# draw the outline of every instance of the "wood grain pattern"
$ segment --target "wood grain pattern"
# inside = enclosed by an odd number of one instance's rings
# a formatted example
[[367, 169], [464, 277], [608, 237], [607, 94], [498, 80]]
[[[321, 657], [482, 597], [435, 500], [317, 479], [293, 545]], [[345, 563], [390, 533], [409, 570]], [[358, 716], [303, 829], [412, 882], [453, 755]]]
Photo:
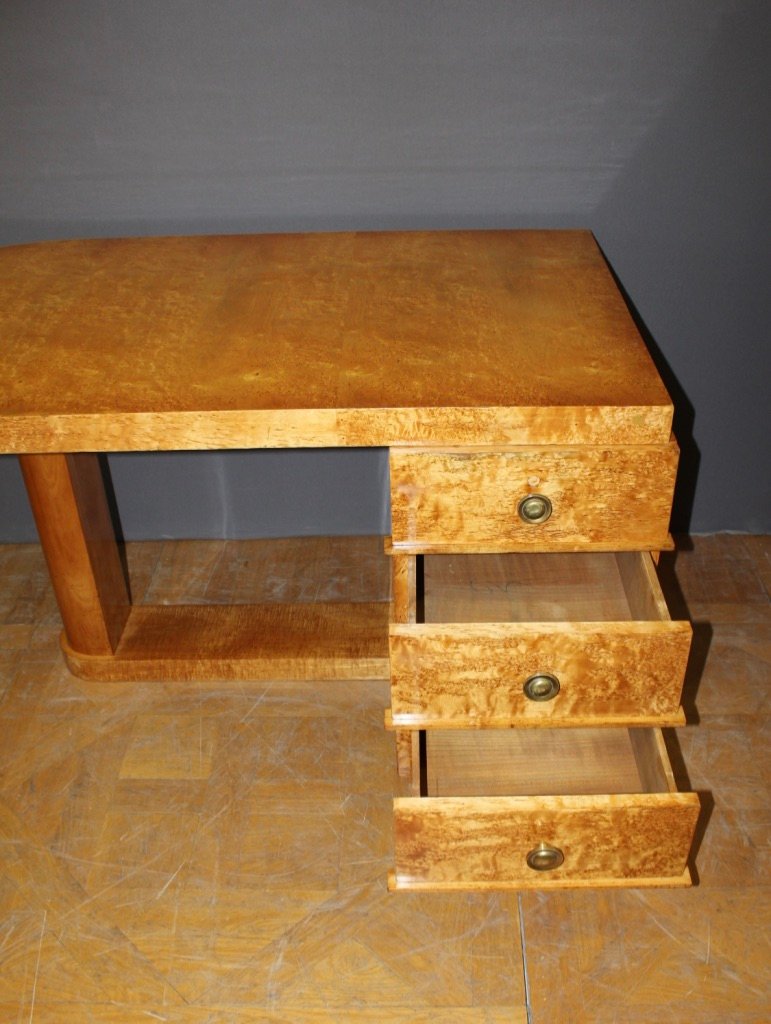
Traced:
[[624, 621], [633, 618], [619, 569], [616, 553], [594, 552], [532, 552], [522, 553], [428, 555], [424, 557], [425, 621], [429, 623], [560, 621]]
[[[394, 805], [395, 853], [394, 888], [494, 888], [498, 885], [545, 888], [597, 883], [635, 884], [640, 878], [652, 884], [690, 885], [686, 864], [701, 806], [696, 793], [677, 793], [660, 729], [638, 730], [571, 729], [567, 730], [429, 731], [426, 735], [426, 797], [396, 799]], [[536, 872], [527, 865], [526, 855], [542, 841], [561, 850], [566, 861], [553, 871]]]
[[88, 656], [63, 640], [64, 653], [71, 671], [85, 679], [117, 681], [223, 679], [301, 679], [382, 678], [388, 675], [387, 629], [390, 609], [387, 602], [241, 605], [135, 606], [131, 611], [124, 633], [113, 657]]
[[[392, 624], [390, 628], [393, 727], [493, 727], [684, 724], [680, 698], [692, 631], [689, 622], [672, 623], [650, 556], [644, 552], [615, 553], [539, 553], [427, 556], [425, 560], [425, 624]], [[537, 672], [553, 672], [562, 686], [554, 700], [539, 703], [528, 700], [521, 689], [525, 679]]]
[[[397, 550], [484, 550], [489, 551], [662, 549], [669, 543], [668, 529], [678, 457], [677, 446], [673, 445], [614, 448], [486, 450], [458, 450], [439, 452], [394, 448], [390, 453], [393, 546]], [[548, 521], [538, 524], [523, 523], [517, 515], [518, 502], [530, 493], [541, 493], [552, 501], [553, 511]]]
[[644, 791], [652, 792], [657, 791], [677, 792], [677, 786], [661, 729], [630, 729], [628, 733], [637, 769]]
[[[393, 554], [390, 537], [385, 540], [384, 550], [389, 553], [392, 570], [392, 621], [399, 623], [415, 623], [417, 616], [417, 556]], [[419, 737], [417, 733], [401, 729], [395, 731], [395, 739], [398, 776], [409, 783], [411, 793], [419, 794], [420, 784]], [[393, 670], [393, 657], [389, 648], [389, 676]], [[393, 728], [389, 712], [387, 728]]]
[[[4, 831], [0, 871], [0, 1020], [38, 1024], [137, 1024], [164, 1017], [182, 1024], [432, 1024], [510, 1024], [531, 1017], [533, 1024], [683, 1024], [767, 1021], [769, 945], [768, 682], [771, 665], [770, 538], [728, 535], [694, 538], [663, 565], [667, 585], [676, 581], [695, 621], [710, 621], [710, 642], [694, 703], [700, 715], [676, 736], [694, 790], [713, 793], [714, 805], [692, 860], [695, 888], [650, 888], [672, 880], [637, 879], [631, 888], [612, 879], [556, 890], [468, 892], [468, 885], [445, 884], [443, 892], [385, 892], [386, 871], [392, 864], [393, 741], [381, 728], [389, 690], [382, 680], [319, 687], [311, 683], [103, 684], [78, 681], [62, 668], [57, 643], [60, 622], [38, 545], [0, 545], [0, 813]], [[135, 598], [159, 601], [168, 588], [174, 599], [269, 601], [277, 577], [306, 594], [313, 589], [309, 569], [293, 577], [283, 543], [189, 542], [127, 544]], [[322, 561], [331, 594], [348, 589], [353, 551], [341, 543], [332, 548], [342, 567]], [[378, 600], [387, 577], [373, 560], [371, 591], [360, 600]], [[557, 601], [554, 578], [539, 580], [533, 569], [531, 587]], [[506, 577], [490, 568], [482, 581], [485, 588]], [[200, 780], [201, 732], [208, 778]], [[192, 778], [168, 777], [186, 763]]]
[[426, 734], [425, 794], [429, 797], [578, 795], [639, 793], [647, 791], [639, 773], [633, 737], [637, 732], [650, 734], [657, 729], [607, 729], [593, 727], [589, 728], [528, 730], [512, 729], [491, 730], [483, 733], [477, 730], [432, 730]]
[[[612, 724], [651, 723], [657, 719], [666, 724], [681, 724], [680, 698], [691, 638], [691, 624], [668, 622], [470, 624], [389, 626], [393, 719], [395, 726], [446, 727], [451, 724], [468, 727], [558, 725], [572, 725], [595, 718]], [[542, 702], [530, 701], [522, 690], [526, 679], [542, 671], [557, 677], [561, 688], [554, 699]]]
[[[409, 794], [417, 796], [420, 792], [420, 734], [418, 730], [397, 729], [394, 736], [396, 745], [397, 771], [399, 778], [407, 783]], [[393, 728], [390, 716], [390, 711], [386, 710], [386, 728], [391, 729]]]
[[[690, 884], [684, 872], [700, 805], [696, 794], [639, 794], [633, 795], [443, 798], [403, 798], [395, 800], [395, 888], [495, 887], [502, 884], [542, 888], [564, 887], [588, 881], [604, 885], [609, 880], [634, 885], [646, 879], [660, 885], [665, 878], [671, 885]], [[526, 865], [526, 854], [543, 841], [564, 851], [564, 865], [550, 872], [535, 872]]]
[[664, 621], [669, 619], [669, 611], [659, 583], [653, 557], [646, 552], [618, 552], [615, 557], [616, 564], [630, 610], [631, 618], [639, 620], [660, 620]]
[[[394, 899], [385, 888], [390, 852], [393, 744], [381, 726], [388, 691], [385, 680], [342, 680], [337, 683], [253, 681], [102, 684], [79, 681], [61, 667], [56, 641], [59, 624], [40, 549], [35, 544], [0, 548], [0, 1020], [38, 1024], [175, 1020], [188, 1024], [251, 1022], [406, 1024], [440, 1018], [456, 1024], [496, 1024], [525, 1019], [517, 899], [506, 893], [423, 900]], [[137, 600], [158, 598], [181, 566], [188, 570], [188, 596], [263, 601], [285, 586], [312, 595], [311, 559], [325, 553], [315, 571], [320, 591], [335, 595], [354, 576], [362, 602], [377, 602], [389, 584], [381, 539], [322, 545], [304, 538], [294, 542], [303, 572], [292, 575], [286, 543], [129, 543], [127, 553]]]
[[87, 655], [109, 655], [115, 650], [129, 616], [130, 596], [111, 520], [99, 463], [96, 455], [28, 455], [20, 458], [22, 472], [59, 605], [69, 643]]
[[[524, 976], [532, 1024], [764, 1023], [768, 1016], [769, 926], [768, 681], [771, 668], [770, 539], [757, 536], [696, 537], [662, 565], [668, 587], [676, 580], [696, 622], [711, 622], [711, 639], [694, 702], [699, 716], [676, 736], [694, 791], [712, 794], [715, 803], [692, 859], [693, 889], [614, 886], [614, 880], [563, 890], [469, 892], [468, 885], [432, 892], [386, 893], [385, 874], [392, 861], [393, 742], [381, 730], [388, 684], [374, 680], [319, 687], [314, 683], [83, 683], [61, 668], [57, 646], [58, 620], [42, 554], [36, 545], [0, 545], [0, 818], [4, 824], [0, 877], [0, 1020], [40, 1024], [133, 1024], [164, 1018], [186, 1024], [418, 1024], [502, 1024], [525, 1020]], [[276, 576], [305, 593], [311, 588], [310, 567], [293, 576], [284, 544], [239, 542], [156, 542], [127, 545], [135, 598], [267, 601]], [[335, 546], [340, 575], [323, 562], [331, 593], [348, 590], [352, 544]], [[379, 563], [370, 562], [375, 596], [388, 581]], [[201, 779], [201, 734], [208, 778]], [[187, 763], [191, 778], [171, 777]]]
[[511, 444], [664, 443], [671, 427], [672, 406], [593, 238], [582, 231], [462, 231], [123, 239], [51, 242], [0, 249], [0, 380], [0, 452], [45, 452], [351, 445], [507, 443]]
[[[392, 617], [394, 622], [401, 623], [416, 623], [417, 607], [417, 575], [416, 556], [392, 553], [390, 559], [392, 570]], [[386, 550], [392, 550], [389, 538], [386, 543]]]

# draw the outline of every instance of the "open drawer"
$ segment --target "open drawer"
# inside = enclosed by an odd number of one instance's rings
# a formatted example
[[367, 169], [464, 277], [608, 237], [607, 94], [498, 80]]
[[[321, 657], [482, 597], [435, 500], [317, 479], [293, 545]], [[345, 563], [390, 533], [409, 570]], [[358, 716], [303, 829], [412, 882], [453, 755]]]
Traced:
[[691, 639], [690, 623], [671, 620], [648, 552], [595, 553], [591, 552], [424, 556], [424, 622], [390, 624], [389, 635], [391, 678], [391, 726], [397, 729], [607, 725], [682, 725], [681, 692]]
[[603, 886], [678, 886], [691, 884], [687, 862], [700, 805], [695, 793], [678, 793], [660, 729], [578, 729], [574, 730], [426, 731], [421, 796], [394, 800], [395, 868], [389, 879], [389, 888], [439, 890]]

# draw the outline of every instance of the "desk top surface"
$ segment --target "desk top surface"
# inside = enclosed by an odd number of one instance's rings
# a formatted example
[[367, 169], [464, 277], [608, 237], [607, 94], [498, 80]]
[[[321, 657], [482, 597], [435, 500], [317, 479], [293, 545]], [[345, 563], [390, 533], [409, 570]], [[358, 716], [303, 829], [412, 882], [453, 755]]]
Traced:
[[140, 238], [39, 243], [0, 249], [0, 452], [405, 444], [520, 444], [655, 443], [669, 438], [671, 403], [591, 234], [583, 231], [450, 231]]

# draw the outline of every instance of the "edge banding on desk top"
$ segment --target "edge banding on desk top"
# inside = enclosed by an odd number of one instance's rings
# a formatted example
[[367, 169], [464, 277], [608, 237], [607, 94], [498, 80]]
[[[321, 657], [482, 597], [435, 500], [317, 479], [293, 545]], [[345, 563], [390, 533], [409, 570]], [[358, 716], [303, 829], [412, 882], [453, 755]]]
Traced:
[[335, 447], [428, 447], [509, 445], [516, 446], [641, 445], [666, 442], [670, 438], [672, 406], [627, 408], [605, 407], [589, 408], [537, 407], [530, 408], [344, 409], [225, 410], [193, 412], [98, 412], [75, 415], [16, 415], [0, 412], [0, 451], [10, 454], [51, 454], [65, 452], [120, 452]]

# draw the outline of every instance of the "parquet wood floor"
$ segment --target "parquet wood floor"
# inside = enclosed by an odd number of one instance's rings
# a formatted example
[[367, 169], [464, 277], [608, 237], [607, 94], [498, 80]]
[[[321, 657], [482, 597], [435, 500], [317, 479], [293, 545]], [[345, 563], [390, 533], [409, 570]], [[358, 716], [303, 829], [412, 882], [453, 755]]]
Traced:
[[[40, 552], [36, 545], [0, 546], [0, 1022], [57, 1024], [167, 1021], [182, 1024], [486, 1024], [674, 1021], [688, 1024], [768, 1021], [769, 939], [768, 683], [771, 641], [769, 538], [717, 536], [697, 539], [661, 566], [671, 605], [695, 619], [697, 643], [685, 701], [691, 724], [672, 741], [682, 780], [704, 794], [705, 826], [695, 862], [700, 884], [692, 890], [500, 894], [387, 894], [384, 877], [390, 861], [390, 802], [394, 779], [393, 739], [382, 727], [386, 681], [325, 683], [94, 684], [70, 676], [58, 651], [59, 620]], [[178, 602], [335, 599], [386, 600], [388, 571], [378, 537], [349, 542], [307, 539], [282, 542], [158, 542], [127, 547], [135, 600]]]

